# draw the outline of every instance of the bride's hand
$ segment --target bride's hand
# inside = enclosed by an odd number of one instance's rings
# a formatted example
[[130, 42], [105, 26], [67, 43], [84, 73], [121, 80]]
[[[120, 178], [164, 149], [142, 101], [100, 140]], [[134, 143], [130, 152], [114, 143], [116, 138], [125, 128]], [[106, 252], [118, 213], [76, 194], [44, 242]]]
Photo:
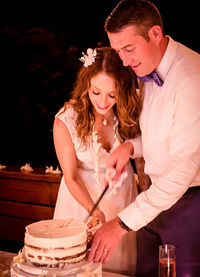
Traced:
[[99, 224], [104, 224], [105, 222], [105, 216], [103, 212], [98, 208], [96, 208], [92, 214], [92, 218], [91, 219], [87, 225], [89, 229], [94, 227]]

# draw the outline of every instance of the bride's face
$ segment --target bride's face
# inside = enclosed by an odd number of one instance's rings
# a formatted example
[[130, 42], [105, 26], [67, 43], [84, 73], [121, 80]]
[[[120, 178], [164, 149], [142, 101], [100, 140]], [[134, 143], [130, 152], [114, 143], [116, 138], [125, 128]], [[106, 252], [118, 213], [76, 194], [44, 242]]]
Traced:
[[90, 79], [91, 86], [88, 91], [89, 97], [95, 109], [99, 114], [104, 115], [108, 113], [112, 108], [116, 102], [115, 98], [116, 86], [115, 79], [109, 76], [103, 72], [101, 72]]

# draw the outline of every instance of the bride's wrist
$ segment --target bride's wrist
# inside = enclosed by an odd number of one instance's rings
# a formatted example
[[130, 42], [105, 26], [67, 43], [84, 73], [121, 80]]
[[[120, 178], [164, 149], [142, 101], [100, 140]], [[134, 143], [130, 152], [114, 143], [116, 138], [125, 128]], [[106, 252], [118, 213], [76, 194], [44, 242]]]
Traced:
[[[98, 216], [98, 214], [102, 213], [100, 209], [99, 209], [97, 206], [93, 212], [92, 212], [91, 216]], [[90, 213], [93, 208], [94, 205], [89, 206], [91, 205], [89, 205], [87, 208], [88, 213]]]
[[92, 216], [95, 217], [96, 217], [102, 213], [102, 212], [98, 207], [93, 211]]

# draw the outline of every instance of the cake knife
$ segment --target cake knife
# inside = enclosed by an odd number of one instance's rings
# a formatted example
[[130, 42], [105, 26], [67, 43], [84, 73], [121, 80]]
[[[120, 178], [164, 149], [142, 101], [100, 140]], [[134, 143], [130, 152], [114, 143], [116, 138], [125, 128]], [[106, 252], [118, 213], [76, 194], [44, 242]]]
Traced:
[[89, 219], [93, 212], [97, 207], [104, 195], [109, 187], [109, 184], [107, 184], [101, 194], [97, 201], [94, 205], [90, 212], [89, 213], [86, 217], [84, 221], [86, 224], [88, 220]]

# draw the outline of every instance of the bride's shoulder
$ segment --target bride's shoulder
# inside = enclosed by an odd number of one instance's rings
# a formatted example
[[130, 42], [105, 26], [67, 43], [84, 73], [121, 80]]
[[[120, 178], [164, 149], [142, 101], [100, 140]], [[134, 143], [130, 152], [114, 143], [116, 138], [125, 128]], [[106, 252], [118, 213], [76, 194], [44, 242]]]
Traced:
[[56, 117], [60, 118], [61, 120], [69, 118], [71, 118], [75, 119], [77, 115], [77, 113], [72, 105], [68, 104], [64, 106], [58, 111], [58, 114], [57, 112]]

